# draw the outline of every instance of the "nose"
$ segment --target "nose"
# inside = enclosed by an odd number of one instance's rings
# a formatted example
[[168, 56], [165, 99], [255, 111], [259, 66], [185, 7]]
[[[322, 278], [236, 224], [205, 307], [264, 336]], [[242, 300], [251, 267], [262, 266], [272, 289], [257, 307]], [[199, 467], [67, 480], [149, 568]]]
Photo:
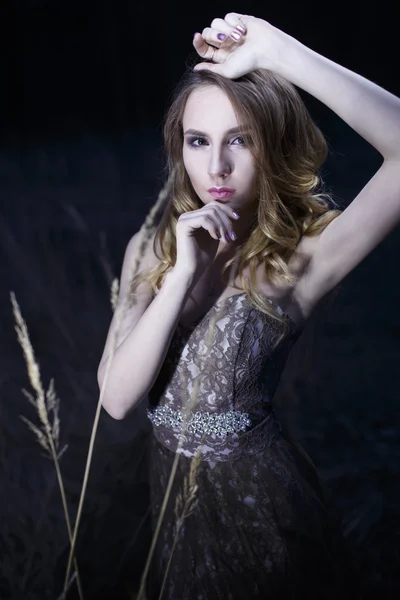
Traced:
[[222, 148], [214, 147], [210, 155], [208, 167], [208, 173], [210, 177], [215, 178], [219, 177], [224, 178], [232, 172], [233, 166], [231, 161]]

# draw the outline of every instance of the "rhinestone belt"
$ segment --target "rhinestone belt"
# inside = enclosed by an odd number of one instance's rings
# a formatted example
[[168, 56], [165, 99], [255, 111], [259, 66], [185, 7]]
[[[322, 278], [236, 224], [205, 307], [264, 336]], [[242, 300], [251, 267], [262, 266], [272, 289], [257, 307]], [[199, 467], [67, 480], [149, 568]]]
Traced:
[[[215, 434], [220, 437], [224, 438], [229, 434], [247, 430], [253, 423], [248, 413], [237, 411], [229, 411], [221, 413], [203, 412], [188, 413], [187, 420], [186, 431], [189, 433], [196, 433]], [[175, 410], [167, 406], [162, 406], [151, 409], [147, 408], [147, 415], [152, 424], [157, 427], [161, 425], [171, 429], [176, 429], [179, 433], [183, 431], [184, 427], [184, 412], [180, 410]]]

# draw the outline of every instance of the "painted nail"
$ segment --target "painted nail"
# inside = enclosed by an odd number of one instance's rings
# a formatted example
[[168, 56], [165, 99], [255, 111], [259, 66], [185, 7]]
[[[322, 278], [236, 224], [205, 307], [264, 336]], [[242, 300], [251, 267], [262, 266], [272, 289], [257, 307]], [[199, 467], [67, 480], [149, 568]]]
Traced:
[[225, 233], [225, 240], [226, 238], [227, 242], [231, 242], [231, 238], [230, 238], [229, 234]]
[[218, 238], [221, 238], [221, 235], [219, 231], [216, 231], [216, 234]]
[[239, 25], [237, 25], [236, 28], [238, 30], [243, 34], [244, 34], [246, 30], [243, 26]]
[[227, 36], [223, 33], [218, 33], [217, 38], [219, 39], [217, 40], [223, 41], [226, 37]]
[[240, 37], [241, 38], [240, 34], [235, 31], [234, 31], [230, 34], [231, 36], [235, 41], [239, 41]]
[[232, 231], [230, 235], [231, 235], [231, 239], [234, 240], [236, 239], [236, 234]]
[[232, 212], [232, 216], [233, 214], [234, 218], [237, 218], [238, 220], [239, 216], [236, 212]]

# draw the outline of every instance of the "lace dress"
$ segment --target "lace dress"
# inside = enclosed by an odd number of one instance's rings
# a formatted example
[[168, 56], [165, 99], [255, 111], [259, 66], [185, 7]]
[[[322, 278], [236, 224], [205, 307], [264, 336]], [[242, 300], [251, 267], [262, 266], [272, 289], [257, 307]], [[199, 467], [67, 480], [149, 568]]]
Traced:
[[[147, 599], [158, 599], [162, 587], [164, 600], [239, 600], [250, 598], [276, 599], [307, 598], [323, 599], [344, 596], [338, 557], [339, 549], [336, 524], [325, 505], [314, 465], [300, 447], [284, 437], [271, 403], [289, 352], [301, 332], [300, 328], [286, 316], [291, 331], [273, 352], [273, 342], [281, 332], [282, 325], [252, 306], [245, 293], [234, 295], [215, 305], [191, 326], [178, 325], [159, 376], [149, 395], [148, 417], [152, 423], [149, 452], [149, 466], [152, 522], [155, 527], [175, 457], [179, 453], [175, 478], [147, 580]], [[197, 452], [196, 496], [186, 507], [186, 517], [182, 519], [186, 497], [190, 497], [190, 470]], [[197, 404], [187, 415], [186, 431], [182, 430], [183, 410], [197, 388]], [[207, 336], [212, 318], [215, 323], [213, 338], [208, 341]], [[179, 494], [182, 502], [176, 507]], [[168, 575], [163, 578], [169, 562]]]

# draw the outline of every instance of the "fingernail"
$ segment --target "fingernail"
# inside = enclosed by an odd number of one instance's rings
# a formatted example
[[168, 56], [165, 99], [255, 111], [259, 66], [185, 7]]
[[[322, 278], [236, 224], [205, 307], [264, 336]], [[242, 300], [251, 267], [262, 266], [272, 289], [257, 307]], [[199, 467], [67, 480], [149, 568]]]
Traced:
[[243, 26], [239, 25], [237, 25], [236, 28], [238, 30], [243, 34], [244, 34], [246, 30]]
[[223, 41], [226, 37], [226, 35], [222, 33], [218, 33], [217, 38], [221, 41]]
[[239, 216], [236, 212], [232, 212], [232, 214], [235, 218], [239, 218]]
[[231, 36], [235, 41], [239, 41], [240, 37], [241, 38], [240, 34], [235, 31], [234, 31], [230, 34]]
[[226, 238], [227, 242], [231, 242], [231, 238], [230, 237], [226, 232], [225, 236], [225, 240]]
[[236, 234], [232, 231], [230, 235], [232, 240], [235, 240], [236, 238]]

